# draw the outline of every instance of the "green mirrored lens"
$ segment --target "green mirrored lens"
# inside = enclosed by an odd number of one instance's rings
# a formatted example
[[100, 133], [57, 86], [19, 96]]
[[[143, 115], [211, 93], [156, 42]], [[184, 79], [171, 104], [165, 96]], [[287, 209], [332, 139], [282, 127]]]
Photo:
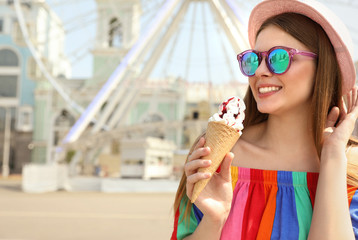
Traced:
[[273, 72], [276, 73], [280, 74], [285, 72], [286, 71], [289, 64], [289, 55], [287, 51], [283, 49], [275, 49], [270, 53], [268, 57], [269, 61], [269, 64]]
[[258, 55], [253, 52], [249, 52], [245, 54], [244, 54], [241, 61], [241, 66], [243, 71], [246, 75], [250, 76], [254, 75], [257, 68], [258, 68], [259, 64]]

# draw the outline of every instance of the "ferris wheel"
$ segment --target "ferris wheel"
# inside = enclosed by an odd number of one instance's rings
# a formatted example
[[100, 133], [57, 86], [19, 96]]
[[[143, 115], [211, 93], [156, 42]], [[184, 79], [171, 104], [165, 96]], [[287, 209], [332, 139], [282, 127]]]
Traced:
[[[178, 27], [176, 33], [168, 44], [168, 53], [163, 56], [162, 60], [165, 64], [159, 64], [154, 73], [155, 76], [175, 74], [191, 81], [201, 81], [205, 82], [209, 79], [217, 79], [215, 73], [207, 74], [202, 74], [208, 71], [207, 66], [215, 66], [221, 69], [229, 68], [226, 60], [228, 48], [221, 30], [212, 10], [210, 11], [209, 1], [194, 1], [190, 5], [182, 23]], [[74, 78], [92, 77], [92, 51], [95, 47], [96, 33], [96, 25], [98, 22], [98, 14], [96, 0], [45, 0], [49, 7], [61, 18], [66, 35], [66, 45], [65, 54], [69, 58], [72, 68]], [[335, 11], [344, 21], [347, 25], [355, 42], [358, 42], [358, 29], [354, 24], [358, 18], [354, 13], [358, 9], [358, 5], [357, 1], [349, 0], [319, 0]], [[140, 0], [140, 6], [141, 10], [139, 15], [134, 18], [140, 18], [140, 33], [143, 34], [147, 29], [161, 7], [165, 4], [166, 0]], [[259, 0], [248, 1], [238, 0], [231, 1], [239, 11], [240, 20], [247, 24], [247, 22], [250, 11]], [[229, 65], [230, 69], [225, 69], [229, 78], [239, 78], [232, 72], [238, 72], [231, 68], [235, 66]], [[111, 5], [119, 10], [120, 6], [124, 1], [118, 0], [111, 0]], [[212, 45], [222, 53], [222, 56], [208, 53], [207, 48], [212, 51]], [[119, 32], [121, 27], [121, 22], [113, 22], [113, 30]], [[113, 41], [122, 42], [120, 35]], [[220, 38], [214, 39], [214, 35], [219, 34]], [[38, 48], [37, 43], [33, 43], [34, 47]], [[186, 50], [184, 55], [182, 49]], [[222, 77], [222, 70], [219, 75]], [[199, 44], [203, 48], [198, 48]]]
[[[90, 86], [101, 90], [88, 106], [75, 96], [71, 96], [67, 88], [54, 76], [50, 72], [43, 63], [39, 44], [28, 37], [27, 42], [37, 60], [37, 64], [42, 65], [41, 70], [56, 90], [64, 99], [70, 108], [82, 115], [65, 140], [69, 142], [76, 140], [79, 136], [90, 123], [94, 124], [95, 133], [107, 127], [112, 128], [116, 125], [104, 118], [98, 118], [98, 113], [110, 94], [106, 97], [105, 91], [113, 92], [121, 81], [125, 84], [141, 84], [123, 80], [128, 73], [123, 70], [135, 65], [131, 72], [146, 72], [146, 77], [160, 81], [165, 81], [171, 77], [181, 78], [188, 82], [210, 85], [221, 84], [230, 84], [235, 81], [246, 82], [237, 69], [236, 54], [241, 50], [248, 48], [246, 37], [246, 25], [250, 11], [258, 1], [224, 0], [191, 1], [187, 0], [117, 0], [105, 1], [107, 9], [99, 9], [104, 6], [101, 0], [48, 0], [44, 2], [60, 17], [66, 36], [66, 46], [65, 53], [72, 67], [72, 78], [84, 78], [101, 79]], [[337, 13], [347, 25], [350, 31], [356, 47], [356, 60], [358, 55], [358, 29], [353, 23], [358, 21], [357, 15], [358, 5], [356, 1], [350, 0], [320, 0]], [[98, 65], [94, 57], [99, 45], [102, 45], [101, 54], [105, 53], [104, 45], [112, 50], [117, 49], [118, 58], [109, 58]], [[118, 13], [107, 21], [107, 27], [101, 24], [102, 18], [109, 13]], [[107, 106], [102, 115], [110, 116], [116, 106]], [[154, 48], [162, 48], [159, 56], [154, 56], [157, 61], [152, 61]], [[19, 1], [15, 0], [17, 7], [17, 14], [20, 20], [22, 13]], [[26, 23], [23, 23], [22, 30], [26, 38]], [[158, 24], [161, 20], [172, 24], [172, 28], [167, 24]], [[126, 93], [117, 92], [117, 100]], [[108, 68], [111, 64], [113, 73], [109, 75]], [[130, 101], [136, 93], [134, 91], [127, 100]], [[159, 43], [149, 39], [163, 39]], [[153, 49], [139, 49], [149, 45]], [[98, 36], [104, 35], [108, 37], [104, 40]], [[139, 44], [150, 40], [151, 44]], [[229, 17], [232, 22], [225, 22]], [[132, 31], [129, 35], [126, 31]], [[136, 54], [136, 58], [130, 59]], [[129, 28], [128, 22], [132, 24]], [[123, 114], [124, 110], [118, 112]]]

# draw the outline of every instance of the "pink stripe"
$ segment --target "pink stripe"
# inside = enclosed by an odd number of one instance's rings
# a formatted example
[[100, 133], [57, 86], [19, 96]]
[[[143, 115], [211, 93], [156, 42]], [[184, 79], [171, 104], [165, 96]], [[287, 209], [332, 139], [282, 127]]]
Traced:
[[[232, 206], [231, 211], [222, 231], [221, 238], [227, 240], [232, 239], [236, 239], [241, 240], [242, 226], [245, 208], [249, 190], [250, 182], [250, 168], [239, 168], [238, 181], [234, 191], [233, 196]], [[242, 180], [246, 178], [248, 180]]]

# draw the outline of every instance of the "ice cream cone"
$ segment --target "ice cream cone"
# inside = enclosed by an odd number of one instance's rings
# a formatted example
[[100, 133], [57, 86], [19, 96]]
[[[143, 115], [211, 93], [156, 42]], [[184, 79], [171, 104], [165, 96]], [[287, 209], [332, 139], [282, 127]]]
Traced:
[[[239, 138], [241, 134], [237, 129], [229, 126], [223, 122], [212, 121], [208, 123], [208, 127], [207, 127], [205, 139], [206, 139], [205, 147], [209, 146], [211, 150], [211, 153], [202, 159], [208, 159], [212, 161], [212, 164], [207, 168], [200, 168], [197, 172], [208, 172], [212, 174], [217, 170], [223, 160], [225, 156], [232, 148]], [[201, 180], [194, 185], [193, 193], [191, 199], [191, 201], [193, 204], [201, 192], [205, 187], [211, 178]]]

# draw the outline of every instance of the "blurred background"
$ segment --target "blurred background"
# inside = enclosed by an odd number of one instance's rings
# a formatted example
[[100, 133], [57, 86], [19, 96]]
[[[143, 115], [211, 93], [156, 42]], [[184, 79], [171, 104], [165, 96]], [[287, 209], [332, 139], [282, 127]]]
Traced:
[[[250, 12], [258, 0], [26, 0], [0, 0], [0, 162], [2, 179], [0, 183], [0, 224], [4, 226], [0, 232], [0, 238], [13, 239], [113, 239], [168, 239], [172, 230], [172, 215], [170, 209], [188, 149], [199, 134], [205, 129], [208, 118], [222, 101], [232, 95], [243, 97], [247, 87], [247, 79], [242, 76], [237, 65], [236, 54], [249, 48], [247, 37], [247, 23]], [[320, 0], [343, 20], [349, 29], [355, 46], [354, 59], [358, 67], [358, 2], [351, 0]], [[139, 224], [142, 228], [141, 234], [137, 229]]]

